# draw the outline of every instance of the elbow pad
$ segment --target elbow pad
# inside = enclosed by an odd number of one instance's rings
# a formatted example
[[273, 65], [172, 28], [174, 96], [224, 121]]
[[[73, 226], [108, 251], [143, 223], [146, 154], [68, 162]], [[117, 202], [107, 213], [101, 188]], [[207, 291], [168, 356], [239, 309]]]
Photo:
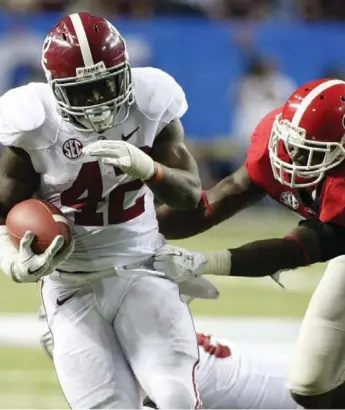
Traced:
[[341, 255], [345, 254], [345, 227], [336, 224], [330, 223], [323, 223], [316, 219], [307, 219], [309, 220], [304, 220], [299, 223], [299, 226], [304, 226], [308, 228], [313, 230], [317, 235], [318, 239], [321, 249], [322, 254], [322, 258], [321, 262], [325, 262], [334, 258]]

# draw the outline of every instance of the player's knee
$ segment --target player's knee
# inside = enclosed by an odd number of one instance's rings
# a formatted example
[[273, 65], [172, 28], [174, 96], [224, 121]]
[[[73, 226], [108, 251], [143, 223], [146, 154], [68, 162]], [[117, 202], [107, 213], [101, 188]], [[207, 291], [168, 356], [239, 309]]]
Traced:
[[188, 388], [187, 386], [178, 380], [172, 378], [168, 380], [165, 380], [163, 386], [162, 384], [156, 393], [155, 391], [155, 402], [158, 408], [173, 409], [192, 409], [199, 408], [199, 404], [198, 397], [196, 390]]
[[[305, 408], [329, 408], [331, 401], [334, 396], [334, 392], [336, 392], [340, 383], [336, 383], [336, 379], [331, 376], [328, 377], [321, 373], [315, 374], [311, 377], [302, 379], [300, 378], [293, 381], [289, 380], [288, 384], [289, 384], [291, 396], [299, 405]], [[331, 375], [331, 373], [326, 373], [326, 374]], [[341, 396], [345, 398], [345, 395]]]
[[310, 326], [311, 334], [321, 335], [319, 342], [313, 343], [310, 339], [308, 344], [306, 339], [301, 339], [297, 346], [296, 352], [291, 361], [290, 366], [287, 385], [292, 393], [304, 396], [315, 396], [325, 394], [331, 391], [342, 383], [344, 370], [343, 363], [344, 363], [343, 356], [339, 350], [342, 346], [343, 334], [330, 326], [318, 326]]
[[325, 393], [331, 389], [332, 380], [325, 377], [322, 371], [318, 372], [316, 367], [311, 366], [306, 366], [303, 371], [300, 366], [299, 368], [294, 367], [291, 369], [288, 381], [288, 385], [290, 390], [293, 394], [301, 395], [302, 397], [307, 396], [312, 396], [319, 395]]

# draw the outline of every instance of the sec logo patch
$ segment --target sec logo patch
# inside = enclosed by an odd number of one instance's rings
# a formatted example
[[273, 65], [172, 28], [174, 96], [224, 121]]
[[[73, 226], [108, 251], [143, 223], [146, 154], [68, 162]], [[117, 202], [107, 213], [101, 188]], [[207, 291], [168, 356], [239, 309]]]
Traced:
[[63, 153], [68, 159], [73, 160], [79, 158], [82, 154], [83, 145], [79, 140], [75, 139], [69, 139], [63, 144], [62, 149]]
[[285, 192], [283, 192], [280, 197], [280, 202], [294, 210], [297, 210], [299, 207], [299, 202], [293, 193], [289, 191]]

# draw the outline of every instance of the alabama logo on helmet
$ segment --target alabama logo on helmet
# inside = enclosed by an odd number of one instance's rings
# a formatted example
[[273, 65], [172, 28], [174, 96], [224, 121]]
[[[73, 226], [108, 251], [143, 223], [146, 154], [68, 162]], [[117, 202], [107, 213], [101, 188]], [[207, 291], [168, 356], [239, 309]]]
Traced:
[[62, 149], [63, 153], [68, 159], [73, 160], [78, 159], [82, 154], [83, 145], [79, 140], [72, 138], [73, 139], [69, 139], [63, 144]]
[[282, 203], [290, 208], [294, 210], [297, 210], [299, 207], [299, 202], [293, 193], [289, 191], [288, 191], [281, 193], [280, 199], [281, 203]]

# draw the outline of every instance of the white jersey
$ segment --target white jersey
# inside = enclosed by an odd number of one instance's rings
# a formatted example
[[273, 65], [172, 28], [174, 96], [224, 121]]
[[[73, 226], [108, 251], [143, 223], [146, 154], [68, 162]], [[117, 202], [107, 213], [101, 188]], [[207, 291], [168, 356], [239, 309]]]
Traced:
[[292, 409], [299, 408], [291, 397], [288, 389], [285, 385], [287, 376], [283, 363], [272, 362], [261, 356], [257, 357], [245, 352], [238, 346], [224, 339], [219, 339], [201, 334], [197, 334], [200, 358], [198, 376], [198, 387], [202, 402], [204, 408], [223, 409]]
[[37, 196], [50, 202], [60, 208], [72, 225], [76, 242], [75, 251], [61, 269], [70, 272], [87, 272], [103, 270], [115, 266], [143, 260], [153, 254], [165, 241], [159, 233], [152, 192], [142, 181], [136, 180], [82, 153], [82, 147], [98, 139], [120, 140], [130, 136], [129, 142], [149, 153], [157, 135], [171, 121], [182, 116], [187, 111], [187, 103], [183, 91], [173, 78], [164, 72], [153, 68], [134, 68], [132, 72], [136, 102], [130, 109], [129, 117], [125, 122], [101, 134], [78, 131], [73, 125], [63, 120], [58, 112], [54, 97], [49, 85], [44, 83], [33, 83], [11, 90], [0, 98], [0, 144], [19, 147], [28, 152], [36, 171], [41, 175], [40, 191]]

